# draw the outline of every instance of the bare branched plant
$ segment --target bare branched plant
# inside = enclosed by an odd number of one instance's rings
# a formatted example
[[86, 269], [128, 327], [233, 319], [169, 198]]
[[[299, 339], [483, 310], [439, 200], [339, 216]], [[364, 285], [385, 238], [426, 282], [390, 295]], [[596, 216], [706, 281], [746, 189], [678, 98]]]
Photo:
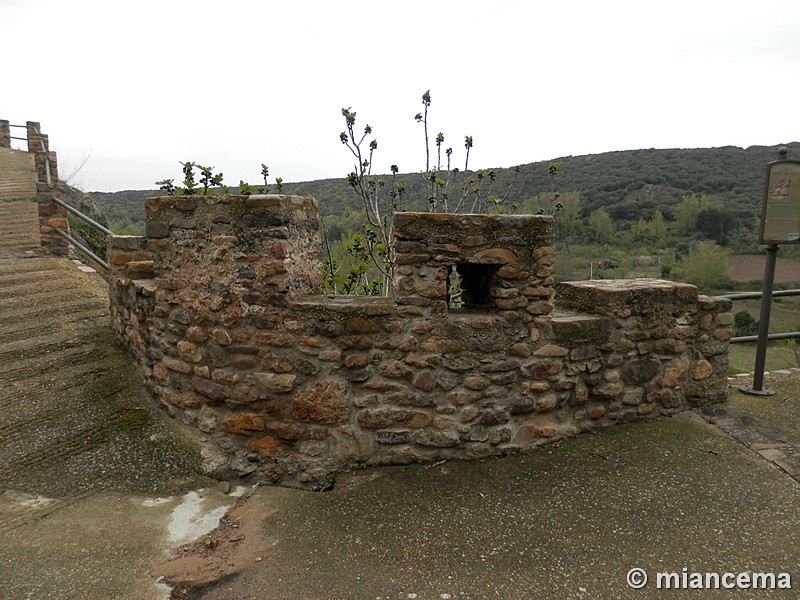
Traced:
[[[388, 294], [391, 290], [395, 257], [392, 230], [393, 215], [402, 209], [402, 203], [406, 190], [406, 185], [397, 183], [398, 167], [392, 164], [390, 182], [373, 175], [374, 155], [378, 148], [377, 140], [372, 137], [373, 129], [368, 123], [362, 131], [356, 127], [356, 112], [349, 108], [344, 108], [340, 111], [345, 120], [345, 130], [340, 133], [340, 141], [350, 152], [354, 161], [354, 167], [347, 177], [348, 183], [362, 201], [367, 227], [344, 243], [344, 260], [337, 260], [331, 246], [331, 240], [324, 241], [326, 287], [334, 293], [357, 294]], [[453, 165], [453, 148], [444, 146], [445, 138], [443, 132], [438, 132], [433, 141], [435, 148], [435, 165], [431, 164], [431, 143], [428, 118], [431, 101], [430, 89], [422, 94], [422, 111], [415, 115], [415, 120], [423, 126], [425, 153], [424, 187], [427, 207], [430, 212], [458, 212], [468, 206], [471, 212], [506, 212], [506, 202], [517, 178], [520, 168], [514, 168], [514, 179], [503, 196], [492, 195], [497, 175], [495, 170], [479, 170], [473, 174], [469, 173], [470, 153], [474, 144], [473, 136], [464, 136], [464, 171]], [[517, 204], [510, 204], [511, 213], [516, 209]], [[322, 232], [326, 234], [325, 223]]]

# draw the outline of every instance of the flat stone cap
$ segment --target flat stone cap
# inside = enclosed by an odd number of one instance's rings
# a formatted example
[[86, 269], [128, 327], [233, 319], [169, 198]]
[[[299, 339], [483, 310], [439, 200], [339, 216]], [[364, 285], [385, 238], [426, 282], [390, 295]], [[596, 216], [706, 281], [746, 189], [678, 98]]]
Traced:
[[584, 311], [597, 314], [616, 314], [622, 309], [627, 309], [632, 313], [651, 312], [653, 308], [666, 305], [698, 303], [697, 287], [690, 284], [651, 278], [637, 278], [635, 279], [621, 279], [563, 282], [556, 285], [556, 302], [559, 307]]

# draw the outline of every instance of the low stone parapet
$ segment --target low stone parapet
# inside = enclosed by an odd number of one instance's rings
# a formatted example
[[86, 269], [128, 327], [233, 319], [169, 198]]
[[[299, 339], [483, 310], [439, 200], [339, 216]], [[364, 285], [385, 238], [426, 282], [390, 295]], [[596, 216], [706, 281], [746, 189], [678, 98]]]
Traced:
[[[147, 199], [148, 238], [113, 238], [109, 245], [111, 305], [115, 331], [134, 352], [146, 384], [166, 409], [224, 456], [218, 473], [322, 490], [331, 484], [337, 469], [362, 465], [383, 465], [490, 456], [520, 451], [569, 435], [628, 420], [675, 412], [693, 403], [713, 402], [723, 396], [730, 304], [699, 297], [692, 286], [654, 280], [570, 283], [553, 287], [553, 223], [550, 217], [399, 213], [394, 220], [397, 257], [392, 297], [334, 297], [322, 295], [320, 245], [314, 199], [271, 195]], [[460, 295], [454, 293], [454, 279], [459, 281]]]

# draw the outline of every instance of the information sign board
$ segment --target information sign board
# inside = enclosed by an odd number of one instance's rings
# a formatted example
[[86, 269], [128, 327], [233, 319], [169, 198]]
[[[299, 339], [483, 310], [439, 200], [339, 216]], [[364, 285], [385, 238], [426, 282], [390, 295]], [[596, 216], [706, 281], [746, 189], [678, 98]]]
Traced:
[[800, 244], [800, 161], [781, 160], [773, 162], [768, 165], [761, 223], [761, 244]]

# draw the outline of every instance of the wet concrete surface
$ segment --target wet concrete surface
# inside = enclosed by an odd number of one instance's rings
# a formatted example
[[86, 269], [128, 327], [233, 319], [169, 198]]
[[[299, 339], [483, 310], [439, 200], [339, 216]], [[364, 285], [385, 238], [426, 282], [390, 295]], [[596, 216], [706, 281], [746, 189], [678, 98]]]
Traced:
[[[262, 559], [244, 567], [239, 577], [195, 596], [206, 600], [273, 598], [443, 599], [528, 598], [661, 598], [666, 591], [648, 587], [636, 591], [626, 585], [626, 573], [637, 566], [654, 576], [658, 571], [785, 571], [800, 579], [800, 488], [792, 479], [733, 439], [687, 415], [653, 422], [633, 424], [564, 441], [558, 446], [511, 458], [354, 472], [339, 476], [334, 490], [324, 495], [261, 487], [249, 500], [254, 510], [278, 509], [262, 523], [258, 556]], [[703, 590], [702, 597], [730, 597], [731, 590]], [[770, 597], [798, 597], [796, 580], [794, 591], [773, 591]], [[757, 591], [739, 590], [735, 597], [761, 597]]]

